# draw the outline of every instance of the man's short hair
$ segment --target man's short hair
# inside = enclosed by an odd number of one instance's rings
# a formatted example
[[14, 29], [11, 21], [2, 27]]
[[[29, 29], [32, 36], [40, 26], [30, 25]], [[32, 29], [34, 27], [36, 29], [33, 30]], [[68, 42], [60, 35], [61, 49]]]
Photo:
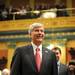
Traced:
[[43, 26], [43, 24], [41, 23], [34, 23], [32, 24], [31, 24], [29, 28], [28, 32], [30, 35], [33, 30], [35, 28]]

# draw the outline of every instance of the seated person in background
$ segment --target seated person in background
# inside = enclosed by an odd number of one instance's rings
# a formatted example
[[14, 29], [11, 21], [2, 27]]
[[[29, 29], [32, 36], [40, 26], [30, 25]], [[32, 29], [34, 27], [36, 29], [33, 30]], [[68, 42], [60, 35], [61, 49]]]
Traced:
[[8, 12], [6, 8], [4, 8], [1, 13], [1, 19], [3, 20], [7, 20], [8, 16]]
[[67, 16], [65, 17], [69, 16], [68, 11], [65, 9], [67, 8], [65, 4], [62, 2], [61, 2], [57, 4], [56, 3], [55, 8], [57, 8], [57, 17], [64, 17]]
[[56, 55], [58, 68], [58, 75], [68, 75], [68, 67], [67, 66], [60, 62], [61, 53], [61, 49], [58, 47], [54, 47], [52, 50]]
[[68, 75], [75, 75], [75, 60], [71, 60], [69, 63], [68, 68]]

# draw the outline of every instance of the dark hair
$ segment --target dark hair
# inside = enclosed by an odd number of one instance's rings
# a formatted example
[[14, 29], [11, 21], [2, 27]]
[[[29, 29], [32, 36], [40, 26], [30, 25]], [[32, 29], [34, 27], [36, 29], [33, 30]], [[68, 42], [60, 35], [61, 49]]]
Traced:
[[69, 63], [69, 65], [75, 65], [75, 60], [71, 60]]
[[55, 47], [51, 50], [56, 50], [54, 51], [59, 50], [59, 51], [61, 55], [61, 49], [59, 47]]

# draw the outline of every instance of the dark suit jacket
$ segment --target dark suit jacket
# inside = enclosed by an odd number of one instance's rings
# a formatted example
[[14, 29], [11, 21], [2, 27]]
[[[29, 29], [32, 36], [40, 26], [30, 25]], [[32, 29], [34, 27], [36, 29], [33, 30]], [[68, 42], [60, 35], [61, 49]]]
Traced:
[[42, 60], [40, 72], [37, 71], [35, 60], [34, 55], [33, 49], [32, 45], [28, 45], [28, 46], [21, 47], [16, 49], [16, 50], [12, 59], [11, 66], [11, 70], [10, 75], [58, 75], [57, 70], [57, 66], [55, 54], [51, 51], [45, 48], [42, 49]]
[[60, 62], [59, 70], [59, 74], [57, 75], [68, 75], [68, 67], [65, 65], [61, 63]]

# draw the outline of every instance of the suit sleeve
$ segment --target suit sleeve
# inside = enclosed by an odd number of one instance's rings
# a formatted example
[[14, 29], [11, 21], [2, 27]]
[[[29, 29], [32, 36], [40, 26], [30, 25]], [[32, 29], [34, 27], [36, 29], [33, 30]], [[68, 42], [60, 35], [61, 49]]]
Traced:
[[56, 57], [54, 52], [52, 58], [53, 56], [53, 75], [58, 75], [58, 70]]
[[14, 53], [11, 64], [10, 69], [10, 75], [21, 75], [21, 69], [20, 71], [21, 61], [21, 53], [20, 55], [21, 51], [20, 53], [20, 48], [17, 48], [15, 52]]

